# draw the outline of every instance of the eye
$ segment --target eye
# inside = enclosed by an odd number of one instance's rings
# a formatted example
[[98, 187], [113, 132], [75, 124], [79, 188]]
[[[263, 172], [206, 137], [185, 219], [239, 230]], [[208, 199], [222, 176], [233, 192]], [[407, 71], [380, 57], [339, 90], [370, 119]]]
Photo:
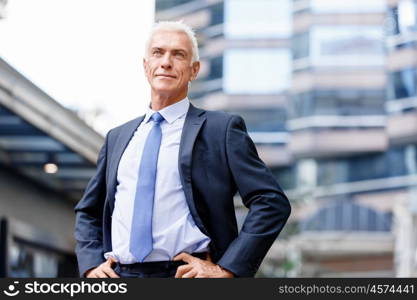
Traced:
[[180, 58], [185, 58], [185, 54], [182, 52], [177, 52], [175, 55]]
[[162, 53], [163, 52], [159, 49], [155, 49], [152, 51], [152, 55], [161, 55]]

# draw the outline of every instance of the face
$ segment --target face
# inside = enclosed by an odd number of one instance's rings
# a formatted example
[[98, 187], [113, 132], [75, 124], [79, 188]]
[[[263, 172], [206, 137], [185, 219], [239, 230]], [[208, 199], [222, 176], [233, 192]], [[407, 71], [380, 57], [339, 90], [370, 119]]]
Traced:
[[145, 72], [153, 93], [162, 94], [171, 97], [178, 97], [183, 98], [187, 95], [189, 82], [195, 79], [199, 70], [199, 62], [195, 62], [191, 65], [192, 57], [192, 46], [191, 42], [186, 34], [182, 32], [168, 31], [157, 31], [153, 36], [149, 44], [148, 54], [143, 62]]

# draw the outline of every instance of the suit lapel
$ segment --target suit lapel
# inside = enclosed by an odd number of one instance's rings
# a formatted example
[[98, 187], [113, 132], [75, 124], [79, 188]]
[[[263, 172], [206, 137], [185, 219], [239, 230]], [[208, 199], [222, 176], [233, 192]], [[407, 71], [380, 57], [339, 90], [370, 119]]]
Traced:
[[185, 195], [188, 206], [196, 224], [203, 233], [207, 234], [207, 232], [203, 225], [199, 216], [198, 215], [193, 195], [191, 181], [191, 177], [192, 155], [195, 141], [202, 126], [206, 119], [205, 111], [194, 107], [190, 102], [190, 105], [184, 124], [181, 137], [179, 152], [179, 157], [178, 161], [179, 165], [179, 172]]
[[117, 172], [121, 157], [138, 126], [140, 125], [144, 118], [144, 116], [142, 116], [136, 119], [135, 119], [128, 123], [122, 128], [120, 128], [120, 132], [116, 140], [114, 147], [114, 151], [111, 156], [109, 168], [110, 172], [109, 177], [109, 190], [111, 194], [109, 196], [111, 211], [113, 211], [114, 205], [114, 196], [116, 191], [117, 177]]

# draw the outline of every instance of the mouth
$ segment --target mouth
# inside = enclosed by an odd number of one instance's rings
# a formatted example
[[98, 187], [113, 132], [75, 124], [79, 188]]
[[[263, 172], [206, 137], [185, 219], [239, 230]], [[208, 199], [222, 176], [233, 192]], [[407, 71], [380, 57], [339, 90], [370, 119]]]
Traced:
[[170, 78], [175, 79], [176, 77], [176, 76], [168, 74], [158, 74], [154, 77], [165, 78]]

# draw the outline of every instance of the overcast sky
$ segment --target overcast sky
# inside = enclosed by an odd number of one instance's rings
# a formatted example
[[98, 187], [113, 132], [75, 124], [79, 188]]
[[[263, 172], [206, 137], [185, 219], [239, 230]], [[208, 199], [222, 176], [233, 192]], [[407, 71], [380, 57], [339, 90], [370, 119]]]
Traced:
[[141, 114], [149, 100], [149, 89], [142, 71], [142, 61], [146, 36], [154, 20], [154, 0], [16, 0], [8, 0], [6, 19], [0, 20], [0, 56], [47, 93], [66, 107], [87, 110], [99, 107], [105, 111], [105, 117], [96, 122], [96, 129], [103, 133], [109, 129]]

